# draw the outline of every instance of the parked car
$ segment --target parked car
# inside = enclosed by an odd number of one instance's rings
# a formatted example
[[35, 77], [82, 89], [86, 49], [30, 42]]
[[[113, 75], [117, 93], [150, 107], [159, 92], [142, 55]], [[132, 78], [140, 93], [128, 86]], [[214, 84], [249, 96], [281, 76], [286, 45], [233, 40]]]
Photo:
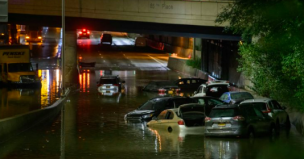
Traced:
[[157, 116], [164, 110], [168, 109], [177, 108], [182, 104], [193, 103], [193, 101], [191, 98], [183, 97], [156, 97], [149, 100], [142, 105], [137, 109], [133, 111], [126, 114], [124, 118], [127, 120], [148, 121], [152, 119], [152, 117]]
[[198, 90], [194, 92], [194, 96], [196, 97], [197, 96], [209, 96], [219, 98], [223, 93], [228, 92], [229, 92], [229, 83], [214, 83], [210, 84], [203, 84], [197, 89]]
[[223, 93], [219, 99], [227, 103], [232, 104], [238, 104], [243, 101], [249, 99], [254, 99], [253, 95], [248, 92], [237, 92], [233, 91], [235, 92], [225, 92], [224, 95]]
[[88, 30], [84, 28], [82, 30], [78, 32], [78, 38], [90, 38], [90, 36], [91, 32]]
[[144, 37], [136, 37], [135, 42], [135, 47], [146, 47], [146, 38]]
[[112, 35], [108, 33], [103, 33], [102, 35], [101, 33], [100, 42], [101, 40], [101, 45], [106, 45], [104, 44], [108, 45], [112, 45]]
[[123, 87], [123, 83], [125, 83], [125, 81], [121, 81], [119, 77], [120, 76], [116, 76], [106, 75], [105, 76], [101, 76], [98, 82], [97, 81], [98, 91], [99, 92], [103, 95], [111, 95], [119, 93]]
[[290, 126], [290, 119], [288, 113], [285, 111], [286, 107], [283, 107], [275, 100], [267, 98], [263, 98], [265, 99], [251, 99], [241, 102], [241, 104], [252, 105], [255, 107], [259, 108], [263, 113], [268, 115], [273, 118], [276, 124], [276, 127], [279, 128], [281, 124], [282, 125], [285, 125], [288, 129]]
[[273, 119], [267, 115], [263, 114], [262, 111], [255, 107], [249, 105], [247, 104], [231, 105], [227, 105], [217, 106], [212, 109], [209, 115], [205, 119], [206, 127], [205, 132], [205, 136], [246, 136], [244, 137], [254, 136], [266, 133], [273, 135], [277, 133], [277, 129], [275, 128], [275, 124]]
[[209, 115], [210, 112], [212, 108], [218, 105], [221, 105], [226, 104], [226, 103], [217, 98], [213, 97], [205, 96], [201, 97], [191, 97], [194, 101], [196, 103], [204, 105], [205, 109], [205, 114], [208, 115]]
[[178, 107], [180, 108], [172, 109], [168, 109], [161, 112], [157, 117], [153, 117], [153, 119], [149, 122], [147, 124], [148, 127], [153, 128], [167, 130], [170, 132], [173, 131], [178, 131], [182, 133], [184, 132], [188, 132], [188, 133], [192, 132], [196, 133], [200, 132], [202, 134], [204, 133], [204, 129], [205, 121], [204, 123], [205, 114], [205, 110], [204, 105], [193, 103], [189, 104], [185, 104]]
[[197, 78], [182, 78], [177, 80], [176, 79], [176, 84], [182, 91], [186, 90], [193, 91], [197, 89], [201, 84], [204, 84], [208, 81], [203, 79]]

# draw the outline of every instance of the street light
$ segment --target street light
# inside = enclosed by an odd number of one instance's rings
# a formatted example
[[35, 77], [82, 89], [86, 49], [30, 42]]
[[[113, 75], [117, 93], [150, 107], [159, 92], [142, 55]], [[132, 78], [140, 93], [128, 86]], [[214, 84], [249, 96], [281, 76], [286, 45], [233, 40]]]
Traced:
[[65, 49], [65, 0], [62, 0], [62, 42], [61, 57], [61, 66], [62, 72], [61, 70], [62, 74], [62, 83], [61, 85], [62, 93], [64, 96], [65, 92], [64, 83], [65, 83], [64, 76], [64, 57], [65, 53], [64, 55]]

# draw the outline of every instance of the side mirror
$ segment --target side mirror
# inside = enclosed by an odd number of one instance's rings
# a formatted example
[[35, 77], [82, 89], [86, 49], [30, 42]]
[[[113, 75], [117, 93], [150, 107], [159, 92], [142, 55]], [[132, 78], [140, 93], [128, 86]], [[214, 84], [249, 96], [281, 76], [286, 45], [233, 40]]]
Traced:
[[207, 87], [203, 88], [203, 92], [206, 93], [207, 89], [205, 88]]
[[194, 94], [197, 94], [197, 91], [194, 91]]
[[153, 115], [152, 120], [158, 120], [158, 119], [155, 115], [154, 117]]

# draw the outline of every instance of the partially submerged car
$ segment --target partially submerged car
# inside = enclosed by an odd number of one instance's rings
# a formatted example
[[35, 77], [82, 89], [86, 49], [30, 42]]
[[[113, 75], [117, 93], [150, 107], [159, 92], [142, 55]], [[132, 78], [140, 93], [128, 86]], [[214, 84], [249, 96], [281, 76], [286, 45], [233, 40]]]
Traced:
[[242, 104], [236, 105], [230, 105], [226, 104], [228, 105], [223, 105], [214, 107], [211, 111], [209, 115], [205, 119], [206, 127], [205, 132], [205, 136], [234, 136], [253, 137], [264, 133], [268, 133], [272, 135], [276, 134], [277, 132], [273, 119], [267, 115], [263, 114], [260, 110], [252, 106]]
[[186, 104], [182, 105], [178, 108], [174, 109], [168, 109], [161, 112], [158, 116], [153, 118], [150, 122], [147, 123], [147, 126], [151, 128], [162, 129], [170, 131], [168, 132], [175, 131], [192, 133], [199, 133], [203, 134], [204, 132], [205, 120], [204, 122], [205, 114], [205, 109], [204, 105], [199, 104], [195, 103], [189, 103], [191, 104]]
[[120, 76], [104, 75], [106, 76], [101, 76], [98, 82], [97, 81], [98, 92], [102, 94], [100, 95], [106, 95], [111, 96], [118, 93], [122, 90], [123, 86], [123, 83], [125, 83], [125, 81], [121, 81], [119, 77]]
[[267, 98], [264, 98], [260, 99], [252, 99], [246, 100], [240, 103], [243, 105], [253, 106], [257, 108], [263, 112], [265, 114], [273, 118], [276, 124], [277, 129], [282, 125], [283, 125], [288, 128], [291, 126], [289, 116], [285, 109], [287, 108], [283, 106], [282, 106], [275, 100]]
[[180, 105], [189, 103], [193, 103], [193, 101], [191, 98], [183, 97], [156, 97], [149, 100], [142, 105], [137, 109], [126, 114], [124, 118], [126, 119], [124, 120], [132, 120], [143, 121], [147, 121], [151, 120], [154, 116], [158, 116], [160, 113], [161, 112], [166, 109], [178, 108]]

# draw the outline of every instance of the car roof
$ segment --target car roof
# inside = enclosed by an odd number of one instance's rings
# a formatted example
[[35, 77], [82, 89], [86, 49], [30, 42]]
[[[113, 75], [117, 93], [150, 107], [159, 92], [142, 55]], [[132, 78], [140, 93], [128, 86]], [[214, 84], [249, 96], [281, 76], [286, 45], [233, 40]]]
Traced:
[[160, 97], [155, 97], [148, 100], [162, 99], [186, 99], [190, 97], [175, 96], [174, 97], [170, 96], [171, 97], [163, 96], [158, 96]]
[[248, 93], [251, 94], [250, 92], [242, 91], [243, 92], [237, 91], [233, 91], [229, 92], [225, 92], [225, 93], [236, 94]]
[[119, 78], [118, 74], [117, 76], [111, 75], [106, 75], [99, 77], [102, 79], [106, 79]]
[[230, 104], [225, 104], [221, 105], [218, 105], [211, 109], [217, 109], [230, 108], [238, 108], [238, 105], [236, 104], [228, 105]]
[[260, 102], [265, 103], [271, 100], [272, 99], [266, 98], [262, 98], [258, 99], [248, 99], [241, 102], [241, 104], [246, 103], [262, 103]]

